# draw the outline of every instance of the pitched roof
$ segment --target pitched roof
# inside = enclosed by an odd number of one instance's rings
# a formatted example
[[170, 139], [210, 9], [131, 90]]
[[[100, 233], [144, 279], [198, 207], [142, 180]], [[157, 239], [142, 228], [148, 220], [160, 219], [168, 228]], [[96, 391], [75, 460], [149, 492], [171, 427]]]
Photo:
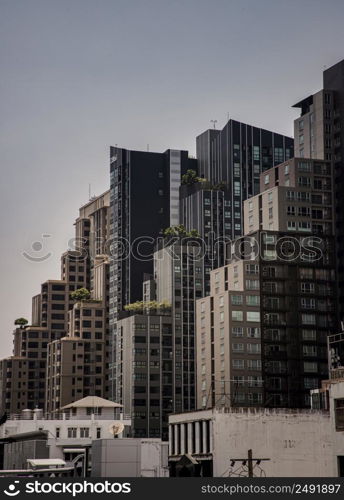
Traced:
[[67, 405], [60, 409], [77, 408], [84, 408], [88, 407], [95, 408], [118, 408], [122, 407], [122, 405], [100, 397], [96, 396], [88, 396]]

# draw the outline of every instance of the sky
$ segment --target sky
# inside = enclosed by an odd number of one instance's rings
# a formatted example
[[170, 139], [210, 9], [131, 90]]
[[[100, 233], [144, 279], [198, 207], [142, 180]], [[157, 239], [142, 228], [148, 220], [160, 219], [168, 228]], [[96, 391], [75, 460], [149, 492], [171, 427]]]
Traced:
[[[1, 233], [0, 262], [0, 358], [12, 354], [13, 319], [23, 316], [31, 320], [31, 297], [39, 292], [42, 281], [60, 278], [60, 254], [67, 249], [79, 207], [88, 201], [90, 184], [92, 195], [105, 191], [109, 184], [109, 145], [141, 150], [163, 151], [168, 148], [186, 149], [195, 155], [195, 137], [211, 126], [210, 120], [217, 120], [218, 128], [223, 127], [228, 117], [288, 135], [293, 135], [293, 122], [299, 111], [290, 107], [302, 98], [320, 89], [322, 85], [322, 71], [344, 58], [343, 0], [21, 0], [0, 0], [0, 211]], [[51, 254], [44, 262], [33, 262], [30, 257], [38, 257]]]

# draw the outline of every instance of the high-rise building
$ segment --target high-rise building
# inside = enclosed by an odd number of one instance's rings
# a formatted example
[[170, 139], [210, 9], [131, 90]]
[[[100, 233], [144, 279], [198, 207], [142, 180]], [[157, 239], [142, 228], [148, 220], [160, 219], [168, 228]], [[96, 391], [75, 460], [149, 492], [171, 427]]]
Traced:
[[323, 72], [323, 89], [318, 92], [303, 99], [293, 106], [301, 110], [300, 117], [294, 121], [295, 145], [295, 154], [300, 157], [307, 156], [317, 159], [332, 161], [334, 168], [334, 184], [336, 237], [337, 255], [337, 274], [339, 305], [339, 313], [342, 320], [344, 319], [344, 266], [343, 262], [344, 252], [344, 200], [342, 195], [344, 187], [344, 170], [343, 165], [344, 155], [344, 59]]
[[[161, 437], [166, 441], [168, 437], [168, 415], [172, 413], [174, 404], [173, 395], [175, 371], [173, 364], [174, 357], [173, 352], [172, 319], [169, 312], [147, 310], [143, 312], [134, 314], [117, 321], [117, 397], [121, 402], [125, 414], [131, 415], [132, 423], [132, 437]], [[176, 398], [181, 399], [181, 394]]]
[[232, 239], [243, 234], [242, 217], [242, 202], [248, 198], [259, 193], [259, 181], [260, 173], [272, 167], [285, 161], [294, 156], [293, 139], [279, 134], [232, 120], [229, 120], [221, 131], [213, 130], [207, 130], [196, 138], [196, 153], [198, 164], [198, 173], [215, 186], [223, 183], [225, 187], [225, 198], [228, 202], [228, 209], [231, 213], [231, 228], [228, 228], [227, 233]]
[[189, 169], [196, 169], [197, 160], [189, 158], [188, 151], [168, 150], [164, 153], [133, 151], [115, 147], [110, 147], [110, 216], [111, 220], [110, 229], [112, 245], [111, 249], [110, 278], [110, 324], [114, 324], [114, 320], [118, 318], [118, 313], [123, 311], [124, 306], [141, 298], [143, 275], [153, 273], [153, 254], [156, 240], [167, 227], [179, 224], [179, 190], [182, 175]]
[[198, 407], [236, 405], [260, 405], [276, 407], [306, 407], [310, 406], [309, 389], [319, 387], [321, 379], [327, 377], [327, 362], [326, 341], [328, 335], [337, 331], [334, 240], [331, 189], [331, 166], [329, 162], [306, 159], [294, 159], [261, 174], [263, 192], [245, 202], [245, 224], [247, 234], [228, 249], [229, 264], [212, 272], [211, 294], [197, 301], [197, 361]]
[[174, 412], [195, 409], [195, 299], [202, 296], [202, 254], [196, 240], [175, 238], [162, 240], [154, 256], [154, 282], [149, 276], [143, 283], [144, 303], [133, 304], [132, 313], [117, 321], [116, 354], [116, 400], [124, 405], [124, 413], [132, 414], [132, 432], [135, 437], [159, 437], [168, 440], [168, 415]]
[[[81, 397], [100, 390], [102, 396], [109, 392], [109, 378], [108, 369], [110, 349], [109, 344], [108, 317], [108, 287], [109, 283], [108, 260], [105, 254], [108, 235], [109, 191], [93, 199], [81, 208], [75, 224], [75, 248], [64, 253], [61, 258], [61, 280], [48, 280], [41, 285], [41, 292], [32, 298], [32, 325], [15, 329], [13, 356], [0, 361], [0, 385], [3, 389], [0, 410], [15, 414], [23, 409], [46, 408], [49, 412], [57, 410], [61, 407], [61, 402], [67, 404], [76, 399], [82, 387]], [[80, 288], [88, 288], [91, 293], [91, 301], [86, 308], [72, 300], [71, 293]], [[79, 364], [83, 368], [74, 376], [70, 376], [68, 371], [73, 354], [77, 355]], [[77, 313], [94, 310], [95, 317], [81, 319], [81, 324], [78, 331]], [[86, 326], [88, 320], [92, 320], [90, 328]], [[68, 346], [73, 351], [75, 345], [76, 352], [69, 353]], [[69, 342], [69, 337], [75, 341]], [[87, 367], [84, 372], [84, 363]], [[82, 350], [82, 361], [80, 354]]]
[[265, 172], [261, 177], [261, 194], [244, 201], [244, 233], [248, 234], [257, 230], [278, 231], [295, 231], [310, 235], [334, 235], [334, 227], [333, 199], [332, 195], [333, 186], [331, 162], [301, 158], [294, 158]]
[[76, 400], [90, 395], [104, 397], [106, 390], [105, 368], [106, 364], [106, 343], [105, 333], [106, 327], [104, 317], [104, 307], [102, 301], [93, 300], [92, 302], [87, 301], [76, 303], [69, 313], [69, 324], [68, 335], [58, 340], [53, 341], [48, 344], [46, 381], [46, 404], [45, 409], [47, 413], [52, 414], [59, 411], [64, 406]]
[[114, 147], [110, 147], [110, 250], [109, 317], [111, 358], [109, 365], [109, 377], [112, 397], [115, 401], [116, 359], [116, 336], [117, 328], [116, 321], [120, 318], [125, 306], [142, 298], [142, 284], [145, 274], [153, 275], [153, 255], [157, 238], [162, 235], [166, 228], [179, 224], [179, 189], [182, 177], [188, 169], [197, 170], [197, 160], [188, 157], [188, 151], [168, 150], [163, 153], [135, 151]]
[[196, 230], [199, 236], [204, 241], [204, 259], [202, 265], [202, 280], [203, 286], [202, 295], [208, 295], [210, 291], [210, 271], [215, 268], [220, 267], [224, 265], [224, 251], [226, 238], [230, 239], [229, 235], [232, 228], [232, 220], [230, 206], [230, 202], [226, 197], [224, 190], [219, 185], [217, 189], [211, 189], [208, 182], [198, 182], [191, 185], [182, 185], [180, 189], [180, 223], [185, 227], [187, 231]]

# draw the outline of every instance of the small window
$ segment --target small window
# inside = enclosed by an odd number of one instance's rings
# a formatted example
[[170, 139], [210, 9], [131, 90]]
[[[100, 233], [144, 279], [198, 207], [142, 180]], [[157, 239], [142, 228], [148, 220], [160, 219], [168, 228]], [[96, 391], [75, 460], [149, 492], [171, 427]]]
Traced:
[[334, 400], [335, 406], [335, 419], [336, 431], [344, 431], [344, 399], [336, 399]]

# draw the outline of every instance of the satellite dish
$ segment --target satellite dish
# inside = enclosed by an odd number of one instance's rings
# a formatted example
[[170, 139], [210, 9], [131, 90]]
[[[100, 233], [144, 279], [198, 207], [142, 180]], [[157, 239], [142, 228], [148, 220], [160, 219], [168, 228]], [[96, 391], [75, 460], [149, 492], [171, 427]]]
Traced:
[[110, 434], [111, 434], [114, 436], [118, 435], [122, 433], [124, 429], [124, 424], [121, 422], [117, 422], [115, 423], [110, 425], [108, 431], [109, 429]]

